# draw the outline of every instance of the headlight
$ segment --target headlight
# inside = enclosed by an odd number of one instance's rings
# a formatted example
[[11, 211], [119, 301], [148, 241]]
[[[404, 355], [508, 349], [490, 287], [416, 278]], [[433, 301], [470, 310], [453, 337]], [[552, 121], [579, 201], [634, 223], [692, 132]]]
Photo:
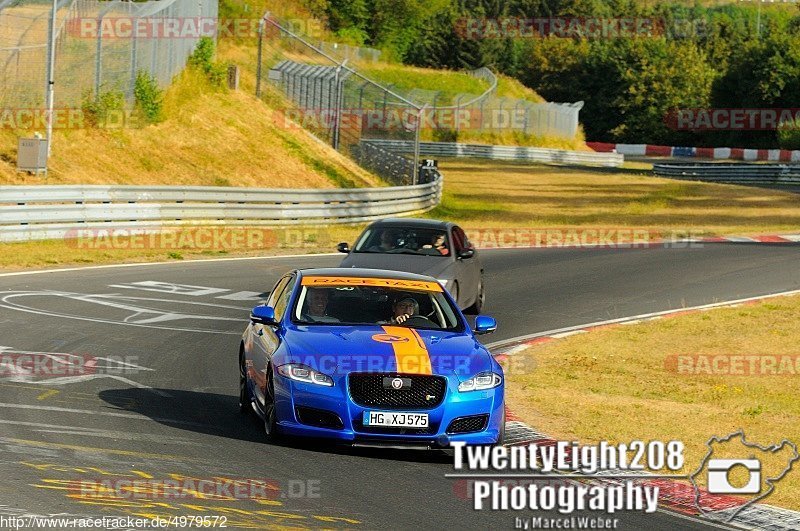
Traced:
[[491, 389], [499, 386], [502, 382], [502, 376], [492, 372], [483, 372], [459, 384], [458, 388], [459, 392], [463, 392], [483, 390]]
[[327, 375], [316, 371], [307, 366], [299, 364], [294, 364], [290, 363], [278, 367], [278, 373], [293, 380], [325, 386], [333, 386], [333, 379]]

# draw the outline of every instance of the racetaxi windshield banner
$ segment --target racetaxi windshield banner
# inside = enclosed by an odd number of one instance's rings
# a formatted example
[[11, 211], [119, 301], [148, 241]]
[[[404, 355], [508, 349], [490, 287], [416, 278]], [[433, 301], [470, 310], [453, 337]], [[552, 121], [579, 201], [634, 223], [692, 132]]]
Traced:
[[308, 276], [302, 278], [302, 285], [307, 286], [319, 287], [328, 286], [368, 286], [434, 292], [443, 292], [442, 288], [437, 282], [396, 279], [363, 277], [330, 277]]

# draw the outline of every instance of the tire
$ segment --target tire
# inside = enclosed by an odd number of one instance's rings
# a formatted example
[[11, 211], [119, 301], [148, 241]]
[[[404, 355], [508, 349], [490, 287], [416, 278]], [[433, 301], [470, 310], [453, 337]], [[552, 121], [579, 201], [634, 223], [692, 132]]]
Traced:
[[246, 369], [244, 361], [244, 354], [242, 349], [240, 347], [239, 360], [239, 410], [241, 414], [246, 414], [252, 411], [251, 400], [250, 394], [248, 388], [246, 374]]
[[264, 430], [266, 438], [268, 442], [276, 442], [279, 438], [277, 423], [277, 418], [275, 410], [275, 398], [272, 366], [270, 365], [267, 370], [266, 376], [267, 380], [264, 409]]
[[496, 441], [495, 446], [503, 446], [505, 441], [505, 432], [506, 420], [505, 405], [503, 411], [502, 422], [497, 442]]
[[485, 302], [485, 296], [483, 278], [481, 275], [475, 300], [475, 302], [469, 307], [464, 311], [469, 314], [479, 315], [483, 309]]

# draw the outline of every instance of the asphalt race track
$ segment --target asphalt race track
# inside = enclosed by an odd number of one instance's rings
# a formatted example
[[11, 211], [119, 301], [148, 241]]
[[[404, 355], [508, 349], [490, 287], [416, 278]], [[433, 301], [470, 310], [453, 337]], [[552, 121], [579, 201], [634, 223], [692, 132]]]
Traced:
[[[237, 347], [249, 310], [288, 268], [338, 265], [342, 256], [216, 261], [104, 268], [0, 277], [0, 355], [23, 356], [26, 352], [61, 353], [93, 361], [92, 370], [70, 375], [4, 374], [0, 383], [0, 515], [226, 515], [231, 528], [280, 526], [380, 528], [511, 528], [517, 512], [473, 511], [463, 483], [443, 477], [453, 468], [446, 454], [327, 447], [323, 445], [272, 446], [263, 442], [260, 423], [252, 416], [242, 418], [237, 409]], [[497, 250], [483, 252], [487, 291], [487, 313], [497, 318], [500, 328], [486, 342], [583, 323], [800, 288], [800, 245], [706, 244], [698, 248]], [[83, 484], [109, 480], [210, 478], [264, 479], [274, 485], [273, 495], [257, 503], [249, 498], [228, 500], [143, 496], [127, 499], [87, 493]], [[617, 513], [622, 529], [705, 529], [706, 524], [659, 511], [653, 515]]]

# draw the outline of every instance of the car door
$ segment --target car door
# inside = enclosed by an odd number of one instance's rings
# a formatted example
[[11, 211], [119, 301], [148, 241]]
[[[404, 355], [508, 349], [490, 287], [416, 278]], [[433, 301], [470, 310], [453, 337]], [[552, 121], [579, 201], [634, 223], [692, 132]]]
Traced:
[[[266, 371], [272, 356], [279, 346], [282, 339], [282, 331], [277, 327], [253, 323], [251, 332], [252, 336], [252, 346], [251, 359], [256, 386], [256, 394], [259, 400], [263, 403], [266, 386]], [[280, 322], [285, 312], [294, 287], [296, 278], [293, 273], [282, 278], [276, 285], [269, 297], [266, 304], [274, 308], [276, 321]]]
[[460, 252], [468, 250], [475, 251], [474, 247], [467, 237], [464, 231], [459, 226], [453, 226], [452, 233], [455, 250], [456, 264], [456, 269], [459, 281], [459, 298], [464, 307], [468, 303], [472, 302], [477, 292], [480, 279], [480, 264], [475, 254], [472, 258], [460, 258]]

